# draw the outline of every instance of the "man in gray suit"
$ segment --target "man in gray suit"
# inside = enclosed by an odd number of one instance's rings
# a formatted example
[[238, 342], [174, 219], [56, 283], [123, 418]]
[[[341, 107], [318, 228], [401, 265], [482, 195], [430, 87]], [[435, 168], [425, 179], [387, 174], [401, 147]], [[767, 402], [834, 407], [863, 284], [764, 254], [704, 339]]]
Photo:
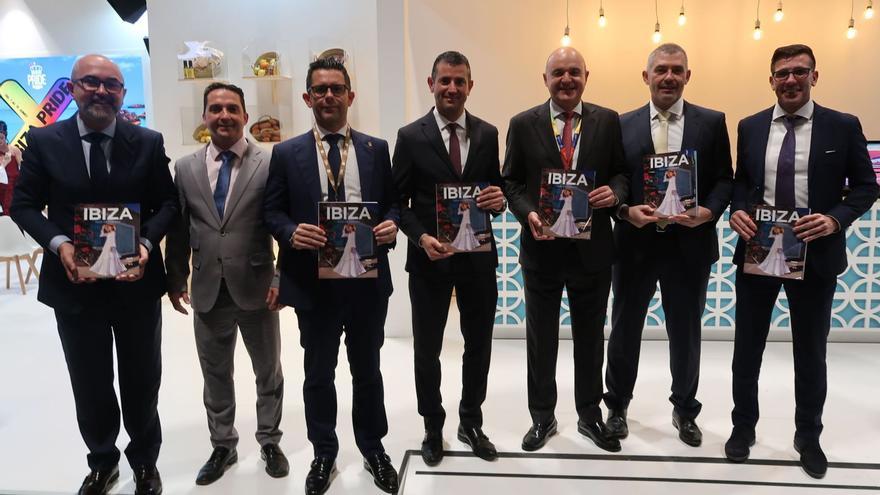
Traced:
[[[262, 216], [263, 193], [269, 169], [269, 156], [244, 138], [244, 127], [248, 120], [242, 89], [230, 84], [214, 82], [205, 89], [203, 100], [203, 120], [211, 135], [211, 144], [177, 161], [175, 165], [175, 182], [178, 189], [182, 216], [168, 236], [166, 262], [168, 269], [169, 297], [176, 311], [188, 314], [181, 301], [192, 305], [197, 348], [204, 379], [204, 400], [214, 452], [198, 473], [196, 484], [206, 485], [216, 481], [237, 459], [238, 434], [234, 426], [235, 402], [233, 374], [234, 354], [238, 327], [251, 359], [257, 386], [257, 440], [270, 477], [284, 477], [290, 472], [288, 462], [278, 445], [282, 433], [279, 429], [282, 411], [283, 379], [280, 357], [280, 339], [276, 281], [274, 275], [272, 238], [263, 225]], [[192, 298], [187, 288], [190, 254], [192, 258]]]

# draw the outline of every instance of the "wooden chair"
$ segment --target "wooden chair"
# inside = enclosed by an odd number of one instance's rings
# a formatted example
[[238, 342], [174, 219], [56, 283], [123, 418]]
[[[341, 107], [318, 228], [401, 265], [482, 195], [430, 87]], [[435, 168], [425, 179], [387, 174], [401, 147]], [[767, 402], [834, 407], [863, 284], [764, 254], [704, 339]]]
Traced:
[[0, 216], [0, 263], [6, 262], [6, 289], [11, 288], [11, 263], [15, 263], [22, 295], [26, 294], [26, 282], [22, 272], [20, 261], [27, 261], [29, 268], [29, 272], [39, 273], [34, 263], [36, 250], [33, 245], [34, 241], [27, 238], [9, 216]]

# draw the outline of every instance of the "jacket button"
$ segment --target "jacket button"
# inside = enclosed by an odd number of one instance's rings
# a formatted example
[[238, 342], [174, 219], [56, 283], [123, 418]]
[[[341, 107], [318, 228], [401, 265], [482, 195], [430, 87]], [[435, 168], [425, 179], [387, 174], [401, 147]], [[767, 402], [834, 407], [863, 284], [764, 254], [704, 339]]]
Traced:
[[221, 231], [221, 237], [225, 237], [227, 233], [225, 232], [227, 231]]

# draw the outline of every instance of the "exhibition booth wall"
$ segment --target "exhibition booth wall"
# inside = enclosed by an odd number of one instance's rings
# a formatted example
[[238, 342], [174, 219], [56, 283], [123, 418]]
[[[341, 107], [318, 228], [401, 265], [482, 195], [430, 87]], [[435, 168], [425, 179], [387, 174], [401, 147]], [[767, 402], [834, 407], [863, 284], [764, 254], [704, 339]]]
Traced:
[[[148, 23], [125, 24], [104, 0], [77, 0], [61, 4], [48, 0], [0, 0], [0, 59], [93, 53], [143, 54], [146, 97], [153, 112], [146, 124], [164, 133], [168, 155], [174, 160], [199, 149], [192, 137], [201, 113], [201, 93], [208, 82], [185, 80], [177, 55], [185, 51], [184, 41], [208, 41], [225, 54], [225, 65], [218, 77], [243, 86], [252, 123], [264, 115], [279, 118], [284, 138], [309, 130], [312, 115], [301, 100], [308, 61], [328, 48], [344, 49], [357, 96], [349, 117], [355, 128], [394, 142], [397, 129], [427, 112], [434, 102], [425, 82], [436, 54], [446, 50], [459, 50], [470, 58], [475, 86], [468, 101], [468, 110], [499, 128], [501, 154], [510, 117], [547, 99], [541, 76], [547, 55], [559, 44], [566, 22], [565, 0], [479, 1], [384, 0], [308, 1], [148, 1]], [[692, 77], [684, 96], [688, 101], [725, 112], [735, 156], [736, 124], [742, 118], [772, 105], [776, 101], [768, 83], [770, 55], [776, 46], [798, 42], [812, 45], [818, 59], [819, 83], [812, 94], [820, 104], [859, 116], [868, 139], [880, 139], [880, 98], [877, 94], [880, 67], [875, 63], [880, 42], [880, 18], [864, 21], [858, 4], [855, 13], [858, 36], [848, 40], [845, 34], [850, 14], [850, 1], [805, 0], [787, 2], [783, 22], [772, 21], [777, 2], [763, 2], [759, 12], [764, 37], [752, 39], [757, 2], [687, 1], [687, 24], [678, 26], [679, 2], [660, 2], [656, 20], [653, 1], [604, 1], [607, 26], [597, 26], [599, 0], [570, 1], [569, 17], [572, 45], [584, 53], [590, 73], [584, 98], [622, 113], [647, 103], [648, 91], [641, 78], [657, 20], [664, 40], [681, 44], [688, 52]], [[850, 268], [839, 281], [832, 324], [832, 338], [880, 341], [880, 212], [875, 205], [849, 232]], [[524, 336], [524, 305], [521, 276], [517, 262], [519, 226], [509, 213], [494, 222], [500, 257], [497, 337]], [[714, 268], [709, 289], [704, 338], [731, 338], [735, 307], [732, 256], [736, 235], [721, 220], [722, 259]], [[389, 305], [388, 336], [411, 334], [403, 235], [390, 259], [396, 290]], [[280, 76], [258, 81], [248, 71], [254, 57], [273, 50], [279, 54]], [[789, 331], [783, 293], [774, 319], [772, 337], [785, 338]], [[663, 315], [658, 296], [651, 304], [647, 324], [650, 334], [662, 335]], [[151, 54], [147, 57], [141, 37], [149, 34]], [[562, 323], [569, 321], [565, 304]]]

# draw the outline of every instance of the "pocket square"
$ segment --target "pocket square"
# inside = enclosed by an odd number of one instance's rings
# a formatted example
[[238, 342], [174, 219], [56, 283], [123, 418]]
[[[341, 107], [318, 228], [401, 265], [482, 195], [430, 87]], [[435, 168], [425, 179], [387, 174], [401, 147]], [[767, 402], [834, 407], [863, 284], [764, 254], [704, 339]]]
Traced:
[[837, 150], [831, 149], [833, 150], [827, 150], [826, 149], [825, 154], [831, 154], [836, 153]]

